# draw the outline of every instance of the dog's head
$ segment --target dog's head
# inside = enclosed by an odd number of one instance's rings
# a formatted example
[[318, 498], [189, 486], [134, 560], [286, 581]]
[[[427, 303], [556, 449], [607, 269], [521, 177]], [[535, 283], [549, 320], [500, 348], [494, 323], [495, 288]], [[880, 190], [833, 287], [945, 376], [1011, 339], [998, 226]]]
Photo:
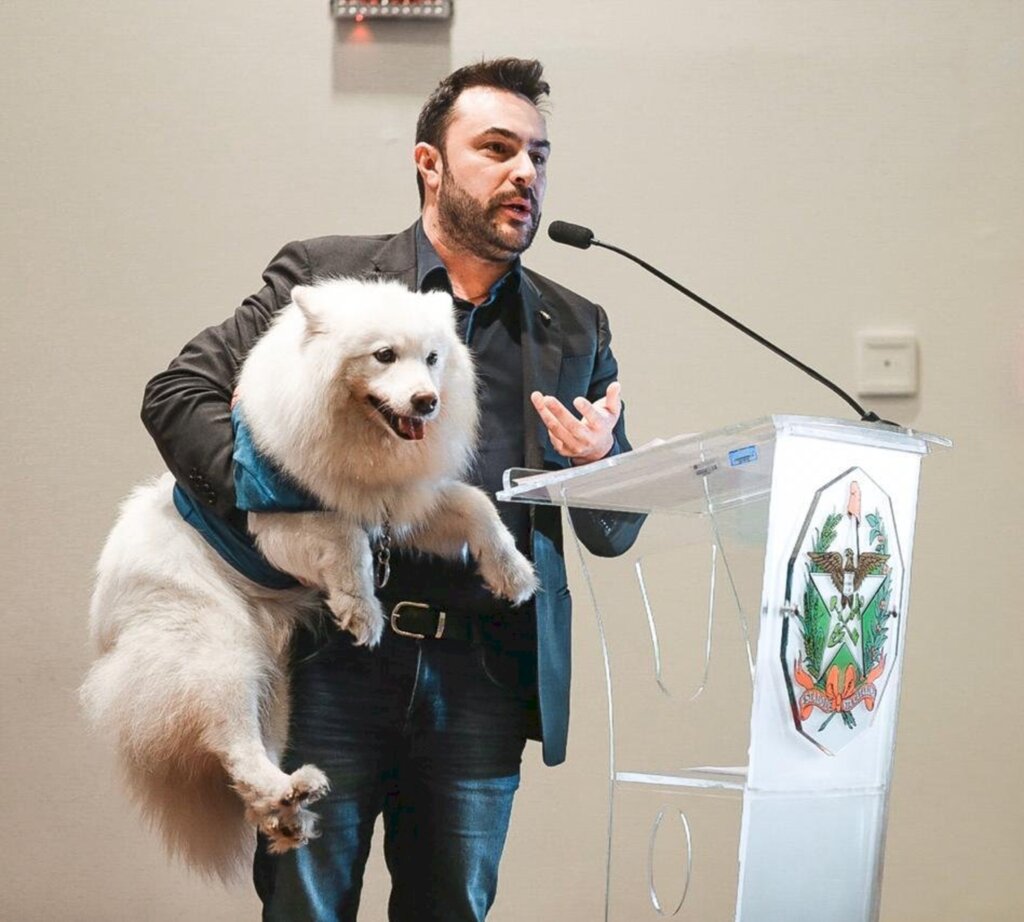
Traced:
[[[473, 401], [471, 372], [466, 368], [468, 358], [455, 330], [451, 297], [443, 292], [415, 294], [396, 283], [367, 283], [336, 279], [313, 286], [299, 286], [292, 290], [293, 303], [300, 309], [305, 325], [304, 350], [317, 354], [317, 364], [330, 375], [331, 403], [336, 411], [361, 411], [383, 432], [395, 440], [420, 441], [447, 412], [449, 402]], [[459, 389], [469, 386], [469, 395], [458, 393]]]
[[469, 352], [456, 333], [451, 296], [441, 292], [422, 294], [411, 292], [399, 283], [334, 279], [292, 289], [292, 300], [245, 359], [239, 381], [241, 407], [258, 448], [305, 487], [325, 499], [338, 496], [345, 484], [393, 486], [460, 476], [469, 463], [475, 443], [477, 420], [475, 380]]

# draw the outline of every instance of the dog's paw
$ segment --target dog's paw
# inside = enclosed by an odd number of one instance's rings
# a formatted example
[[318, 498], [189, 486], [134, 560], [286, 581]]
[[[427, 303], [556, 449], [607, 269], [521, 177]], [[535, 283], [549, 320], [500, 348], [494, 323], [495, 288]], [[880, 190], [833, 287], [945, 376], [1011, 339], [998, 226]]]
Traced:
[[279, 789], [259, 794], [251, 793], [247, 803], [247, 818], [269, 839], [269, 850], [276, 855], [302, 846], [317, 835], [317, 816], [305, 807], [323, 797], [329, 792], [329, 782], [324, 773], [314, 766], [306, 764], [284, 778], [286, 783]]
[[322, 771], [315, 766], [307, 763], [293, 772], [289, 777], [291, 788], [280, 801], [284, 806], [288, 806], [313, 803], [325, 796], [331, 789], [327, 778]]
[[495, 595], [509, 600], [516, 604], [521, 604], [533, 596], [538, 587], [538, 581], [532, 565], [517, 549], [492, 555], [483, 555], [480, 560], [480, 572], [485, 582]]
[[376, 647], [380, 642], [385, 622], [384, 616], [381, 610], [377, 607], [375, 613], [365, 621], [360, 622], [358, 626], [354, 625], [349, 628], [355, 637], [357, 646], [366, 646], [372, 649]]
[[273, 854], [281, 854], [307, 844], [309, 840], [318, 837], [317, 816], [306, 809], [298, 809], [288, 817], [273, 815], [259, 824], [259, 828], [268, 840], [268, 851]]
[[365, 598], [348, 594], [339, 590], [332, 590], [327, 599], [327, 604], [340, 628], [349, 632], [355, 637], [356, 645], [374, 647], [379, 643], [384, 624], [384, 615], [379, 603], [375, 597]]

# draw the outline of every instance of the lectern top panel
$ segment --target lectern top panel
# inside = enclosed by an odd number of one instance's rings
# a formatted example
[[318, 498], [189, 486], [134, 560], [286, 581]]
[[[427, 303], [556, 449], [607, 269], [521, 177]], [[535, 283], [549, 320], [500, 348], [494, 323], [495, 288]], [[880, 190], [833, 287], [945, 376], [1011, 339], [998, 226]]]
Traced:
[[777, 431], [795, 435], [835, 441], [869, 445], [921, 454], [944, 450], [952, 447], [952, 441], [944, 437], [911, 429], [875, 423], [793, 415], [776, 415], [770, 418]]
[[579, 468], [545, 472], [507, 470], [504, 488], [496, 497], [501, 501], [564, 505], [580, 508], [696, 515], [766, 499], [770, 491], [775, 439], [780, 434], [880, 447], [921, 454], [951, 446], [948, 439], [890, 426], [813, 417], [780, 415], [700, 433], [657, 440], [630, 452]]

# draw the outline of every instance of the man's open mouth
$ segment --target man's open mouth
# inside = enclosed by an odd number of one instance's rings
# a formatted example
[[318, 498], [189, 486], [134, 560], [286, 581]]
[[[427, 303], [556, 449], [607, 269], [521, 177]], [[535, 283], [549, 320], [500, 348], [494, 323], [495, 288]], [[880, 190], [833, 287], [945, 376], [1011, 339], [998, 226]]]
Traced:
[[532, 214], [532, 208], [528, 203], [518, 200], [503, 202], [500, 206], [511, 214], [521, 220], [529, 220]]
[[425, 429], [425, 421], [422, 417], [414, 416], [402, 416], [395, 413], [381, 400], [372, 395], [368, 395], [367, 400], [396, 435], [405, 440], [423, 440]]

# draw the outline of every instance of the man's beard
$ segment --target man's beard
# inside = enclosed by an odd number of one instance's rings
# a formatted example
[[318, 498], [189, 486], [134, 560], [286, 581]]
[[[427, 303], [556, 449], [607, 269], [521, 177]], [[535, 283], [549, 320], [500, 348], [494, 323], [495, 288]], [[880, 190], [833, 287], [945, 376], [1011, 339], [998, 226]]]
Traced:
[[[485, 205], [481, 205], [459, 184], [450, 172], [445, 175], [438, 198], [438, 222], [449, 246], [495, 262], [508, 262], [531, 246], [539, 225], [540, 215], [536, 208], [536, 200], [531, 191], [525, 190], [494, 197]], [[521, 229], [506, 228], [499, 225], [498, 218], [502, 204], [517, 198], [529, 200], [532, 211]]]

